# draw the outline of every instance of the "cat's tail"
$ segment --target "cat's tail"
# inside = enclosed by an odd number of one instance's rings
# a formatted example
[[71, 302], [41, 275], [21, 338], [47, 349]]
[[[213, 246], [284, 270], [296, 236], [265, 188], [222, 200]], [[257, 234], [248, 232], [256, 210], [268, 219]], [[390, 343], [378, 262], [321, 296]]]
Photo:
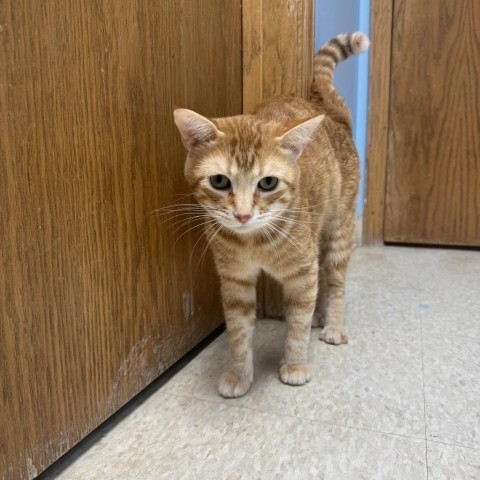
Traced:
[[334, 90], [333, 81], [333, 72], [339, 62], [343, 61], [351, 56], [365, 51], [369, 48], [370, 42], [367, 36], [361, 32], [341, 34], [335, 37], [321, 47], [315, 56], [313, 65], [314, 77], [311, 89], [313, 96], [316, 94], [322, 97], [330, 93]]

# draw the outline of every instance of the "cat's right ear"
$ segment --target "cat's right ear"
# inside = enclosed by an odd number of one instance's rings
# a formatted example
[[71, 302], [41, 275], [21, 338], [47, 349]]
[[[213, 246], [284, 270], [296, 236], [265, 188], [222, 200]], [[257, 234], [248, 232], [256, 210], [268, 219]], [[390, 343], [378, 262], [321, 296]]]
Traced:
[[311, 141], [315, 131], [323, 121], [325, 117], [324, 115], [319, 115], [308, 120], [300, 122], [277, 139], [282, 150], [288, 154], [293, 160], [297, 160], [303, 152], [306, 147]]
[[199, 114], [191, 110], [185, 109], [176, 109], [174, 112], [174, 120], [180, 132], [184, 146], [190, 152], [213, 141], [217, 138], [222, 135], [213, 122]]

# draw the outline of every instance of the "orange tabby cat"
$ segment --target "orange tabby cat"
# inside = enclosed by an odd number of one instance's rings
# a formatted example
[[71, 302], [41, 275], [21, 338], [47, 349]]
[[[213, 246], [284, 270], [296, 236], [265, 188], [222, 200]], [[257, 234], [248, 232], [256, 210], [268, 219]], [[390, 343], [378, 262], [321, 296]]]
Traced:
[[323, 325], [319, 339], [335, 345], [348, 342], [343, 323], [345, 276], [353, 241], [355, 203], [359, 179], [359, 160], [352, 138], [350, 112], [332, 85], [333, 71], [337, 63], [368, 48], [370, 42], [364, 34], [358, 32], [337, 36], [320, 49], [315, 58], [311, 102], [292, 96], [277, 97], [259, 106], [253, 114], [224, 118], [208, 119], [190, 110], [178, 108], [173, 114], [188, 153], [184, 173], [197, 201], [211, 221], [206, 229], [221, 282], [221, 291], [230, 348], [230, 362], [219, 383], [219, 393], [225, 397], [239, 397], [247, 392], [253, 380], [252, 338], [256, 314], [256, 281], [261, 269], [282, 284], [287, 326], [284, 357], [280, 366], [280, 379], [286, 384], [301, 385], [310, 380], [310, 371], [307, 362], [307, 350], [311, 326]]

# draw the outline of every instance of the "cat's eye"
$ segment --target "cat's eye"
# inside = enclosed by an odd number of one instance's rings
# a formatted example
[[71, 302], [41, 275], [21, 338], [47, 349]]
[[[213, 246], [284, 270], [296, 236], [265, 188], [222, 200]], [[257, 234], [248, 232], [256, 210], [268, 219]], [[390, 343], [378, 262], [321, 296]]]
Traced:
[[278, 178], [272, 176], [268, 176], [263, 178], [259, 181], [258, 186], [261, 190], [267, 191], [272, 190], [277, 186], [278, 182]]
[[214, 175], [209, 178], [211, 184], [213, 188], [220, 190], [225, 190], [229, 188], [230, 188], [231, 184], [230, 180], [224, 175], [217, 174], [219, 175]]

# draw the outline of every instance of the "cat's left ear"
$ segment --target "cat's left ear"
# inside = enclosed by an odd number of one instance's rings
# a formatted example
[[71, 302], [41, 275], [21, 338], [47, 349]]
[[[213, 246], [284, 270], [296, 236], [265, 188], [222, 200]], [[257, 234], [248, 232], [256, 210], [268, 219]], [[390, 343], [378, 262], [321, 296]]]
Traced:
[[176, 109], [174, 112], [174, 120], [180, 132], [184, 146], [190, 152], [197, 148], [207, 144], [222, 135], [213, 122], [199, 114], [191, 110], [185, 109]]
[[289, 154], [293, 160], [297, 160], [303, 152], [305, 148], [310, 142], [316, 129], [317, 129], [324, 119], [325, 115], [319, 115], [295, 126], [279, 137], [276, 138], [280, 145], [280, 148]]

